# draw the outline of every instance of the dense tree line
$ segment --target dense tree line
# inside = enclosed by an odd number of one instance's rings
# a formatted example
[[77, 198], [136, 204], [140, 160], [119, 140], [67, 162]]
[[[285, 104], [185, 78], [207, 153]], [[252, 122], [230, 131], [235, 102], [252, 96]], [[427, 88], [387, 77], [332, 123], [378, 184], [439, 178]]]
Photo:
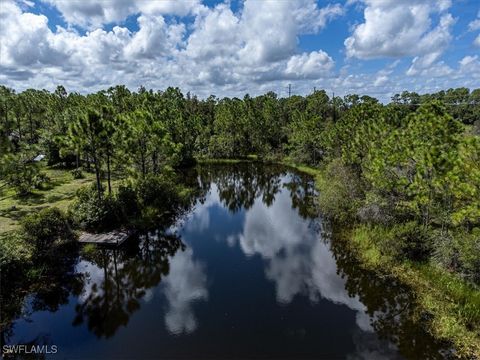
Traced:
[[394, 229], [388, 241], [383, 241], [384, 248], [395, 256], [424, 260], [432, 257], [445, 266], [479, 282], [480, 272], [480, 89], [470, 90], [462, 88], [422, 95], [407, 91], [393, 96], [390, 103], [384, 104], [369, 96], [350, 95], [332, 98], [324, 91], [316, 91], [306, 96], [277, 97], [274, 93], [253, 97], [219, 99], [213, 96], [204, 99], [182, 94], [177, 87], [155, 92], [142, 87], [134, 93], [122, 85], [88, 95], [69, 93], [61, 85], [53, 92], [31, 89], [18, 93], [1, 85], [0, 90], [0, 125], [1, 179], [15, 188], [21, 196], [48, 180], [42, 174], [34, 158], [43, 153], [50, 166], [70, 167], [74, 176], [81, 176], [82, 171], [94, 171], [96, 180], [96, 194], [99, 202], [112, 193], [112, 179], [148, 179], [194, 163], [198, 158], [245, 158], [253, 154], [264, 161], [290, 161], [324, 169], [325, 181], [320, 181], [320, 208], [338, 222], [353, 218], [372, 226], [387, 226]]

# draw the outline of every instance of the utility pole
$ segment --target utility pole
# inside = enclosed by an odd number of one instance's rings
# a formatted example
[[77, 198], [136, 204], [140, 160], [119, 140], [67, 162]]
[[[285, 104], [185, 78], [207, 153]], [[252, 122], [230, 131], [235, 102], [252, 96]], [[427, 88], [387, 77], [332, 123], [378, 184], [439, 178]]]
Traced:
[[290, 99], [291, 95], [291, 84], [288, 84], [288, 96]]

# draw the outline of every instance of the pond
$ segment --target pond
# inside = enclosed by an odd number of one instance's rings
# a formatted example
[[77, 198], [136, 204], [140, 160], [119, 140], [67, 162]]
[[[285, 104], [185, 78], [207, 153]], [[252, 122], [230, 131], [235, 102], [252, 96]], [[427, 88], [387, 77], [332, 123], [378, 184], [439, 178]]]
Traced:
[[47, 358], [130, 359], [159, 358], [228, 358], [365, 359], [442, 358], [448, 355], [448, 346], [434, 341], [422, 327], [422, 319], [415, 309], [415, 295], [391, 279], [380, 277], [357, 266], [340, 240], [333, 240], [331, 229], [318, 215], [314, 200], [315, 194], [313, 179], [284, 167], [246, 163], [231, 165], [202, 165], [185, 175], [185, 182], [199, 190], [190, 210], [171, 224], [160, 224], [156, 230], [138, 236], [117, 249], [98, 249], [92, 252], [80, 252], [60, 266], [55, 277], [47, 280], [49, 285], [31, 293], [23, 301], [23, 315], [1, 332], [4, 344], [45, 344], [57, 346], [57, 354], [47, 354]]

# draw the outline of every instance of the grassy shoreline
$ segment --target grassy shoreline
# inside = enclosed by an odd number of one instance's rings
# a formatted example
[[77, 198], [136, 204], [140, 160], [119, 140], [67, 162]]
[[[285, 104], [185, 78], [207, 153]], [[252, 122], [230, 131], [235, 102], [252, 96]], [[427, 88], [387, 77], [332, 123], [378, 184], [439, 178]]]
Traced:
[[[421, 310], [427, 312], [433, 316], [428, 330], [435, 338], [452, 342], [458, 352], [458, 356], [464, 358], [480, 358], [480, 289], [457, 275], [430, 263], [416, 263], [408, 261], [398, 261], [382, 253], [372, 240], [375, 235], [375, 230], [368, 226], [359, 224], [349, 228], [343, 236], [362, 268], [375, 271], [380, 274], [392, 276], [415, 291]], [[322, 170], [286, 161], [283, 164], [314, 177], [317, 184], [322, 178], [323, 174]]]
[[459, 357], [466, 358], [480, 358], [480, 290], [472, 284], [464, 280], [457, 275], [431, 263], [420, 263], [408, 261], [399, 261], [384, 254], [372, 240], [376, 235], [375, 227], [364, 225], [358, 225], [349, 229], [344, 236], [352, 252], [359, 261], [362, 268], [375, 271], [380, 274], [392, 276], [411, 288], [416, 293], [420, 310], [432, 315], [428, 328], [429, 332], [436, 338], [452, 342], [458, 352]]

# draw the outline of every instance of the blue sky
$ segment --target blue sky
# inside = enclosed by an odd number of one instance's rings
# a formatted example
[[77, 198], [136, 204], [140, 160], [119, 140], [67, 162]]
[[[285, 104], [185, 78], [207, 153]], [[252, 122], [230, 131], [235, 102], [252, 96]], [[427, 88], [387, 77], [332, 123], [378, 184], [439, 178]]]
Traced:
[[0, 83], [21, 90], [30, 87], [53, 89], [61, 83], [70, 91], [90, 92], [118, 84], [124, 84], [133, 89], [141, 85], [156, 89], [174, 85], [202, 96], [242, 96], [247, 92], [254, 95], [273, 90], [283, 97], [290, 83], [294, 93], [307, 94], [315, 87], [341, 94], [356, 93], [372, 95], [386, 101], [395, 93], [404, 90], [427, 92], [462, 86], [473, 88], [480, 87], [480, 2], [476, 0], [356, 0], [334, 1], [296, 0], [233, 0], [229, 1], [173, 0], [0, 0]]

